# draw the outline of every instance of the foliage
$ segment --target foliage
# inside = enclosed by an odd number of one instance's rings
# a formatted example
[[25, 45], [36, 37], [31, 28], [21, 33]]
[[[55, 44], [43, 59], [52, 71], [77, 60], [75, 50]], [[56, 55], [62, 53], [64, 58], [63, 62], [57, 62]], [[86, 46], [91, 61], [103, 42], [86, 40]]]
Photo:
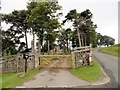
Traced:
[[71, 36], [72, 40], [73, 47], [78, 46], [76, 47], [83, 46], [84, 46], [92, 44], [92, 46], [97, 46], [96, 43], [96, 34], [95, 30], [97, 27], [98, 26], [94, 25], [91, 19], [92, 18], [92, 14], [89, 9], [87, 9], [84, 11], [80, 13], [77, 12], [75, 8], [74, 10], [69, 11], [69, 13], [64, 17], [67, 18], [63, 21], [63, 25], [66, 21], [72, 21], [73, 23], [74, 29]]
[[[2, 20], [6, 22], [8, 25], [8, 23], [11, 24], [11, 27], [6, 31], [9, 32], [10, 36], [12, 36], [14, 40], [15, 38], [17, 41], [13, 43], [14, 42], [10, 41], [11, 42], [13, 47], [12, 50], [11, 48], [7, 50], [8, 51], [3, 50], [6, 52], [9, 51], [11, 49], [11, 51], [9, 52], [14, 52], [15, 54], [15, 47], [18, 42], [21, 44], [18, 50], [19, 52], [22, 49], [25, 43], [21, 42], [20, 41], [20, 36], [22, 39], [25, 35], [26, 43], [26, 48], [27, 46], [27, 37], [26, 32], [27, 34], [29, 30], [31, 33], [31, 31], [36, 33], [39, 39], [41, 45], [43, 45], [43, 41], [46, 40], [45, 38], [44, 40], [45, 32], [48, 34], [46, 34], [47, 36], [47, 40], [49, 40], [50, 44], [50, 46], [48, 46], [53, 48], [56, 37], [55, 32], [54, 30], [60, 27], [60, 25], [58, 21], [59, 14], [60, 15], [62, 14], [57, 11], [61, 9], [61, 6], [58, 5], [58, 2], [29, 2], [27, 6], [27, 10], [14, 10], [12, 13], [8, 14], [4, 14]], [[9, 47], [9, 44], [5, 46], [5, 48]], [[4, 41], [6, 42], [5, 39]], [[17, 46], [19, 46], [18, 44]]]
[[[28, 7], [28, 9], [30, 12], [29, 17], [28, 15], [27, 21], [31, 26], [32, 30], [36, 33], [39, 39], [41, 45], [43, 45], [43, 40], [49, 41], [48, 44], [49, 42], [52, 46], [54, 44], [53, 41], [54, 43], [56, 38], [55, 36], [55, 32], [54, 30], [60, 27], [60, 25], [58, 21], [58, 18], [57, 17], [62, 13], [58, 13], [59, 10], [61, 10], [61, 6], [58, 5], [58, 2], [40, 2], [36, 3], [32, 2], [30, 3], [29, 3], [27, 7]], [[48, 45], [48, 51], [49, 49], [50, 45], [49, 47]]]
[[[27, 37], [26, 33], [28, 32], [28, 25], [26, 21], [27, 14], [27, 10], [14, 10], [12, 13], [6, 14], [3, 15], [2, 20], [6, 22], [8, 25], [8, 23], [11, 24], [10, 28], [6, 31], [6, 35], [7, 33], [9, 37], [6, 37], [11, 40], [11, 41], [7, 43], [8, 45], [9, 46], [5, 45], [7, 46], [3, 49], [7, 49], [7, 47], [10, 48], [9, 44], [13, 43], [12, 44], [13, 48], [11, 49], [9, 49], [11, 53], [12, 54], [16, 54], [18, 52], [20, 52], [25, 46], [25, 44], [27, 48]], [[20, 42], [20, 39], [24, 37], [25, 35], [26, 43], [22, 42]], [[15, 49], [14, 51], [16, 44], [21, 44], [19, 45], [21, 46], [17, 45], [18, 46], [18, 50], [16, 50], [16, 53], [15, 53], [14, 53]]]
[[99, 33], [98, 32], [97, 37], [98, 46], [103, 45], [108, 45], [106, 46], [113, 45], [114, 45], [115, 41], [115, 39], [109, 36], [105, 35], [103, 36]]
[[[100, 45], [105, 45], [109, 46], [110, 45], [114, 45], [115, 39], [109, 36], [103, 36], [95, 31], [97, 27], [97, 26], [92, 20], [93, 15], [89, 9], [86, 9], [86, 10], [79, 13], [76, 9], [70, 10], [65, 17], [65, 19], [61, 25], [58, 18], [62, 15], [61, 11], [62, 7], [57, 3], [59, 2], [46, 2], [40, 1], [42, 2], [29, 2], [27, 5], [27, 10], [15, 10], [12, 12], [8, 14], [2, 14], [2, 21], [5, 21], [8, 25], [8, 23], [11, 25], [9, 29], [5, 31], [6, 30], [2, 30], [3, 36], [2, 34], [3, 44], [2, 51], [3, 49], [3, 54], [9, 54], [7, 53], [13, 54], [17, 54], [15, 53], [19, 52], [25, 48], [25, 45], [27, 48], [27, 33], [30, 32], [37, 35], [38, 39], [38, 49], [41, 53], [41, 48], [43, 52], [49, 51], [48, 52], [56, 46], [55, 41], [58, 40], [58, 45], [61, 46], [59, 47], [65, 51], [63, 52], [70, 52], [71, 48], [69, 46], [72, 41], [72, 47], [87, 46], [91, 44], [92, 44], [93, 47], [96, 47]], [[71, 22], [72, 24], [72, 28], [70, 27], [66, 29], [61, 27], [67, 22]], [[21, 37], [22, 38], [25, 37], [26, 43], [20, 41]]]
[[61, 30], [59, 35], [58, 36], [58, 41], [60, 48], [64, 50], [64, 52], [66, 52], [70, 51], [68, 47], [69, 45], [70, 40], [71, 42], [71, 36], [72, 32], [70, 28], [65, 29], [67, 30], [63, 29]]
[[12, 54], [12, 55], [17, 53], [21, 51], [19, 50], [21, 50], [25, 47], [25, 43], [24, 42], [20, 42], [20, 39], [24, 37], [25, 36], [21, 35], [17, 36], [15, 32], [14, 34], [14, 31], [10, 29], [6, 31], [2, 31], [2, 50], [3, 54], [2, 52], [3, 56], [5, 55]]

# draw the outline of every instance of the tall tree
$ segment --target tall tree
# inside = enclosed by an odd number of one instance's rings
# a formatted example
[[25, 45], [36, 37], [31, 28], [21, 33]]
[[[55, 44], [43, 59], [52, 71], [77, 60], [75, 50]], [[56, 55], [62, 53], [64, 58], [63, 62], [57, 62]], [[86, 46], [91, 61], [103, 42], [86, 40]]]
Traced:
[[22, 50], [24, 49], [25, 45], [25, 43], [24, 42], [20, 42], [20, 38], [23, 38], [23, 35], [18, 36], [17, 37], [15, 33], [11, 33], [14, 32], [9, 30], [10, 31], [3, 31], [2, 29], [2, 51], [3, 53], [1, 54], [6, 55], [10, 54], [11, 55], [16, 54]]
[[[33, 25], [32, 23], [29, 22], [27, 22], [29, 26], [30, 32], [33, 34], [33, 45], [32, 45], [33, 48], [32, 48], [33, 50], [32, 51], [33, 51], [33, 54], [35, 54], [35, 30], [36, 28], [35, 28], [35, 25]], [[37, 2], [31, 2], [31, 3], [28, 3], [28, 5], [27, 5], [27, 11], [28, 11], [28, 14], [26, 19], [26, 21], [29, 21], [27, 20], [28, 19], [32, 9], [34, 9], [36, 6], [37, 5]], [[32, 25], [31, 25], [32, 24]]]
[[[59, 26], [59, 23], [57, 17], [57, 15], [58, 17], [60, 13], [57, 13], [57, 11], [61, 9], [61, 6], [58, 5], [58, 2], [40, 2], [34, 3], [32, 2], [28, 4], [28, 9], [30, 9], [30, 13], [27, 19], [27, 22], [30, 23], [32, 29], [37, 35], [39, 39], [39, 56], [40, 58], [41, 50], [41, 46], [43, 46], [44, 36], [45, 32], [47, 32], [49, 38], [49, 33], [52, 33], [55, 28], [56, 30]], [[48, 42], [48, 46], [49, 44], [49, 40], [50, 38], [47, 40]], [[49, 46], [48, 47], [48, 51], [49, 50]], [[31, 8], [32, 6], [32, 10]]]
[[25, 35], [26, 44], [26, 47], [28, 47], [27, 42], [27, 37], [26, 33], [28, 32], [27, 29], [28, 31], [28, 26], [25, 20], [26, 20], [27, 12], [26, 10], [21, 10], [17, 11], [19, 10], [14, 10], [13, 12], [9, 14], [5, 14], [2, 19], [4, 21], [7, 23], [11, 24], [11, 26], [7, 31], [15, 40], [17, 38], [17, 40], [20, 44], [20, 38], [18, 38], [16, 37], [21, 37], [22, 39]]
[[102, 35], [103, 41], [102, 40], [103, 44], [109, 46], [110, 45], [114, 45], [115, 39], [112, 38], [112, 37], [105, 35], [103, 37]]
[[66, 40], [67, 37], [66, 36], [65, 30], [63, 28], [60, 32], [60, 34], [58, 36], [58, 42], [61, 50], [62, 48], [64, 51], [65, 53], [66, 51], [66, 46], [65, 45], [67, 41]]
[[26, 21], [27, 14], [27, 10], [21, 10], [17, 11], [19, 10], [14, 10], [12, 13], [4, 15], [3, 20], [7, 23], [13, 24], [12, 25], [11, 29], [12, 28], [11, 30], [15, 32], [13, 33], [21, 34], [25, 36], [25, 41], [26, 41], [25, 45], [26, 43], [25, 47], [26, 45], [24, 52], [23, 57], [24, 55], [25, 63], [25, 74], [27, 71], [27, 62], [28, 56], [27, 58], [28, 54], [27, 56], [28, 52], [28, 48], [27, 35], [28, 29], [29, 27]]
[[[86, 36], [93, 36], [90, 34], [95, 34], [95, 31], [96, 25], [94, 25], [91, 19], [92, 18], [92, 14], [89, 9], [87, 9], [84, 11], [80, 13], [77, 13], [76, 9], [72, 10], [65, 16], [66, 19], [62, 22], [65, 23], [67, 21], [72, 21], [73, 23], [74, 28], [76, 31], [77, 37], [78, 35], [79, 46], [84, 46], [86, 43], [87, 45], [91, 43], [93, 39], [92, 38], [90, 39]], [[89, 40], [87, 43], [86, 39]]]
[[28, 25], [26, 21], [25, 22], [27, 15], [27, 11], [25, 10], [19, 10], [21, 11], [14, 10], [12, 13], [4, 15], [3, 20], [7, 23], [8, 23], [12, 24], [11, 29], [12, 27], [12, 30], [16, 32], [18, 34], [20, 34], [25, 35], [26, 43], [26, 48], [27, 46], [27, 37], [26, 33], [28, 32]]

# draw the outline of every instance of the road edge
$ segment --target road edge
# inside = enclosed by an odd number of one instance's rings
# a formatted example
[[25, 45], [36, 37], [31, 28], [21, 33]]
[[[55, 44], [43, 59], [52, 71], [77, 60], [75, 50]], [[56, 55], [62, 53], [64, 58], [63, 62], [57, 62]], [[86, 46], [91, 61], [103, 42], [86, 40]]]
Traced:
[[[101, 65], [99, 64], [101, 63], [98, 63], [104, 75], [104, 78], [101, 80], [99, 80], [95, 82], [90, 83], [90, 85], [95, 86], [95, 85], [99, 85], [108, 84], [106, 83], [110, 82], [110, 78], [103, 69]], [[94, 57], [96, 58], [95, 55]]]

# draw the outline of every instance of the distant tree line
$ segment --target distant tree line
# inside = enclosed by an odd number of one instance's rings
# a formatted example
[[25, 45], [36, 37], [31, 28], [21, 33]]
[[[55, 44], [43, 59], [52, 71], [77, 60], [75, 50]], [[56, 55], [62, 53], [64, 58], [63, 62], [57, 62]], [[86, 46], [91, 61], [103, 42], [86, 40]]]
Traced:
[[97, 45], [100, 46], [102, 45], [107, 46], [105, 45], [109, 46], [110, 45], [114, 45], [115, 43], [115, 39], [109, 36], [105, 35], [102, 36], [100, 33], [97, 33]]
[[[71, 47], [78, 47], [84, 46], [92, 44], [93, 47], [96, 47], [101, 45], [105, 45], [109, 46], [110, 45], [114, 45], [115, 39], [109, 36], [103, 36], [95, 31], [97, 27], [97, 25], [93, 23], [92, 19], [93, 15], [90, 11], [91, 10], [87, 9], [84, 11], [80, 13], [75, 9], [74, 10], [70, 10], [65, 17], [65, 18], [61, 24], [59, 21], [59, 20], [62, 15], [62, 11], [61, 13], [62, 6], [59, 5], [58, 2], [43, 2], [45, 1], [37, 2], [32, 2], [32, 1], [27, 4], [27, 10], [15, 10], [12, 12], [8, 14], [3, 14], [1, 15], [2, 21], [6, 22], [6, 23], [11, 25], [9, 29], [7, 30], [3, 30], [2, 28], [2, 49], [3, 55], [8, 54], [15, 54], [23, 50], [28, 46], [27, 43], [28, 38], [27, 37], [27, 33], [32, 33], [33, 35], [33, 42], [35, 41], [34, 38], [35, 34], [38, 38], [38, 46], [39, 54], [41, 54], [41, 50], [43, 52], [48, 52], [48, 55], [50, 50], [54, 49], [55, 46], [58, 46], [66, 52], [70, 51], [71, 50]], [[68, 29], [63, 28], [64, 24], [69, 22], [72, 23], [72, 27], [66, 28]], [[25, 42], [21, 42], [20, 40], [21, 38], [25, 38]], [[57, 40], [57, 44], [55, 43]]]

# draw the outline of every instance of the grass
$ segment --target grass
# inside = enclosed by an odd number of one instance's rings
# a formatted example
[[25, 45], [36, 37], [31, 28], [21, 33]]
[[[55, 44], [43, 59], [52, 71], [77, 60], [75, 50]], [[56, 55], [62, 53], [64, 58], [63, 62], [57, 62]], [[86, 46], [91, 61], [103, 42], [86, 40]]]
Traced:
[[89, 66], [90, 65], [82, 66], [78, 68], [71, 69], [71, 73], [81, 79], [85, 80], [89, 82], [92, 82], [98, 80], [102, 74], [101, 68], [100, 67], [97, 61], [94, 59], [93, 61], [93, 65]]
[[120, 43], [119, 45], [115, 45], [107, 47], [101, 48], [100, 51], [108, 54], [116, 56], [120, 56], [120, 49], [119, 51], [120, 47]]
[[18, 85], [19, 85], [28, 80], [38, 73], [39, 73], [39, 70], [38, 69], [34, 69], [32, 70], [28, 70], [27, 75], [27, 76], [22, 77], [18, 77], [19, 73], [25, 74], [23, 73], [25, 72], [12, 73], [8, 73], [2, 74], [2, 88], [14, 88]]

